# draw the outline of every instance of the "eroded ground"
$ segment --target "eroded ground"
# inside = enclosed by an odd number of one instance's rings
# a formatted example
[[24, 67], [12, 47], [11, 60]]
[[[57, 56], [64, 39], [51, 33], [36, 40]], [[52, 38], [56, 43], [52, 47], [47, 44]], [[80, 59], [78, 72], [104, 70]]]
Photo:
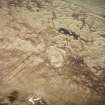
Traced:
[[[24, 105], [29, 104], [33, 104], [27, 102], [27, 98], [31, 95], [35, 95], [42, 98], [50, 105], [105, 105], [104, 99], [105, 93], [105, 20], [104, 16], [89, 12], [87, 9], [83, 8], [79, 5], [73, 3], [69, 3], [62, 0], [23, 0], [0, 0], [0, 62], [0, 84], [1, 101], [0, 105], [7, 105], [14, 104], [18, 105], [20, 104]], [[19, 96], [18, 101], [14, 101], [10, 102], [12, 100], [5, 99], [12, 90], [19, 90]], [[45, 103], [40, 103], [40, 105], [45, 105]], [[39, 105], [38, 103], [34, 105]]]

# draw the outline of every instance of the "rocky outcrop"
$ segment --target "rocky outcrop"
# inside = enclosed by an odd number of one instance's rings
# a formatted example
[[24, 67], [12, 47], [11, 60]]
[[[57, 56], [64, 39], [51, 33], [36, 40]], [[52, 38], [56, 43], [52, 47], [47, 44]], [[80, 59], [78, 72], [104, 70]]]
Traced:
[[[38, 96], [41, 99], [35, 103], [35, 105], [44, 105], [48, 104], [55, 105], [104, 105], [105, 87], [105, 36], [104, 38], [105, 30], [105, 18], [97, 14], [91, 12], [86, 8], [81, 7], [81, 5], [76, 4], [72, 1], [68, 3], [67, 1], [63, 0], [23, 0], [0, 0], [0, 20], [2, 20], [0, 24], [0, 85], [0, 105], [8, 105], [11, 103], [6, 99], [6, 104], [5, 103], [5, 99], [11, 90], [18, 89], [21, 94], [20, 96], [24, 94], [23, 100], [28, 100], [27, 97], [32, 95], [34, 97]], [[33, 104], [29, 102], [25, 101], [22, 104]], [[66, 32], [58, 31], [65, 28]], [[13, 104], [20, 102], [21, 103], [21, 99], [20, 99]], [[8, 89], [9, 86], [12, 89]]]

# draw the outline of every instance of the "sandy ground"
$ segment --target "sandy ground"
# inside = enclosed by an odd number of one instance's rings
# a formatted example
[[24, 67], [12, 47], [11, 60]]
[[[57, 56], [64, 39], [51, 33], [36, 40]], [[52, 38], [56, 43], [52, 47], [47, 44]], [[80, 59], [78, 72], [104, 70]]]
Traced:
[[[23, 104], [33, 104], [27, 102], [27, 97], [32, 96], [30, 95], [37, 96], [43, 98], [48, 105], [105, 105], [104, 98], [105, 100], [105, 17], [100, 11], [100, 10], [104, 11], [103, 5], [100, 4], [98, 8], [99, 12], [94, 12], [94, 8], [96, 9], [97, 5], [90, 10], [88, 6], [84, 8], [80, 3], [76, 2], [76, 0], [68, 2], [63, 0], [23, 0], [0, 0], [0, 62], [0, 89], [1, 97], [7, 97], [10, 92], [17, 89], [19, 92], [19, 98], [15, 103], [11, 103], [6, 100], [6, 104], [1, 101], [0, 105]], [[36, 104], [34, 105], [45, 105], [45, 103]], [[22, 98], [26, 100], [26, 102], [22, 102]]]

